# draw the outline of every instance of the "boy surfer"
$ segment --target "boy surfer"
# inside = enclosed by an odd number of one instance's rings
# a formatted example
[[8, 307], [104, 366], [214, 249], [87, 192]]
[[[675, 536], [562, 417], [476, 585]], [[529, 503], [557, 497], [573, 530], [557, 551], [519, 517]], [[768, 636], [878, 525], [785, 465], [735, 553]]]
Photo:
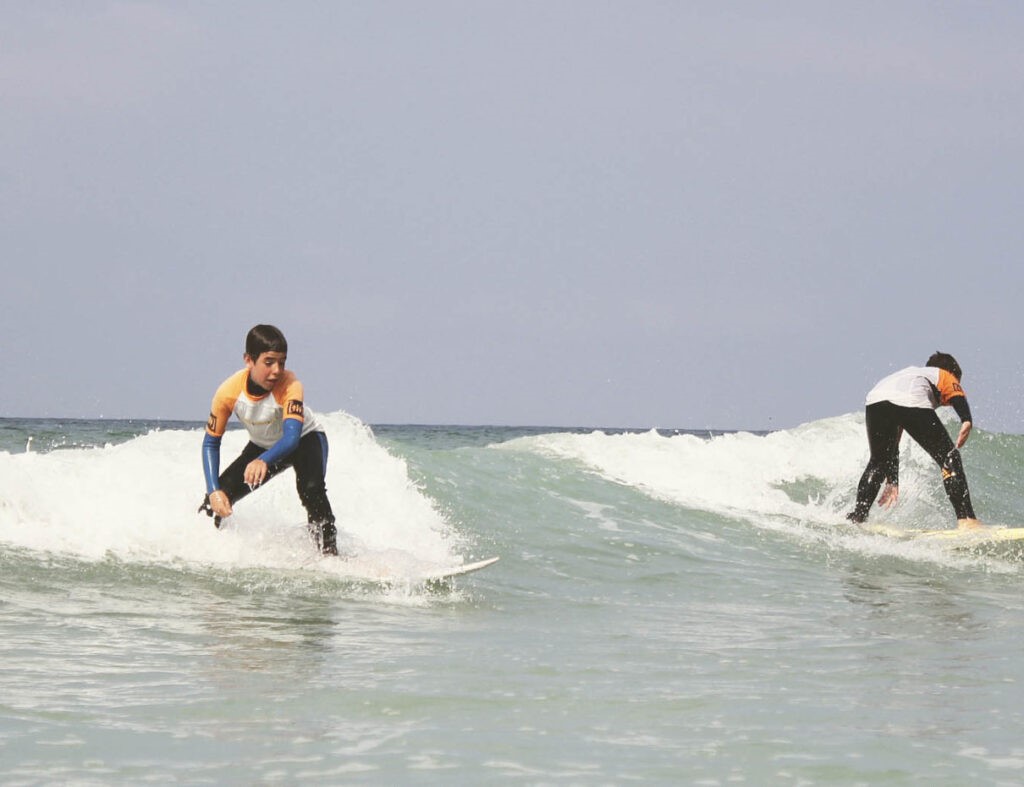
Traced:
[[[325, 475], [328, 451], [327, 438], [314, 413], [304, 406], [303, 386], [293, 372], [285, 370], [288, 343], [281, 331], [272, 325], [255, 325], [247, 335], [244, 354], [245, 368], [235, 373], [221, 384], [214, 395], [201, 454], [208, 493], [199, 510], [214, 518], [214, 524], [219, 528], [222, 519], [231, 516], [235, 503], [288, 467], [294, 467], [298, 494], [306, 511], [309, 531], [323, 555], [337, 555], [335, 518], [326, 494]], [[238, 457], [223, 473], [219, 473], [221, 440], [233, 412], [249, 433], [249, 441]]]
[[[890, 507], [898, 498], [899, 444], [904, 429], [927, 452], [941, 469], [945, 491], [956, 513], [959, 527], [976, 527], [980, 525], [975, 516], [959, 450], [966, 442], [972, 429], [971, 411], [961, 385], [962, 371], [956, 360], [950, 354], [935, 352], [922, 367], [909, 367], [896, 372], [879, 381], [866, 397], [865, 421], [871, 457], [859, 482], [855, 508], [846, 517], [856, 523], [864, 522], [884, 480], [886, 485], [878, 501], [879, 506]], [[962, 422], [955, 446], [934, 410], [945, 405], [952, 406]]]

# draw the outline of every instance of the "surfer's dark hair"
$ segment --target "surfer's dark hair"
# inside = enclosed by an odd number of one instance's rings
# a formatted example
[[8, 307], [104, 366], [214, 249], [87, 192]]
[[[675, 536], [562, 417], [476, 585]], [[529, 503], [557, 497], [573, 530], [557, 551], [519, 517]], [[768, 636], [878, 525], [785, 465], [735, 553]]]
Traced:
[[287, 342], [282, 332], [274, 325], [260, 324], [253, 327], [246, 336], [245, 353], [255, 362], [263, 352], [279, 352], [287, 354], [288, 347]]
[[930, 356], [925, 366], [940, 368], [947, 371], [953, 375], [958, 381], [962, 379], [962, 371], [960, 366], [954, 357], [950, 354], [937, 351]]

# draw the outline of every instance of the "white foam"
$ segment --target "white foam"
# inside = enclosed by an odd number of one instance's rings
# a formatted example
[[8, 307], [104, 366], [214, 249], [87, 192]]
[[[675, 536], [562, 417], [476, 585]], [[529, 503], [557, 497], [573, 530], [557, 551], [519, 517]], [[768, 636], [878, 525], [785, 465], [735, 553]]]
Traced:
[[[16, 454], [0, 453], [0, 539], [6, 544], [97, 559], [109, 555], [134, 560], [185, 561], [234, 567], [328, 565], [328, 561], [318, 561], [305, 531], [305, 515], [296, 493], [293, 472], [287, 471], [236, 505], [235, 513], [218, 532], [210, 519], [195, 512], [205, 493], [201, 460], [202, 429], [154, 431], [124, 443], [97, 448]], [[327, 477], [328, 493], [339, 525], [339, 546], [361, 553], [390, 557], [397, 567], [449, 566], [463, 562], [456, 554], [461, 541], [428, 497], [410, 481], [405, 461], [378, 444], [369, 428], [345, 412], [322, 415], [330, 446]], [[246, 442], [245, 432], [229, 430], [222, 442], [222, 467], [226, 467]]]
[[[744, 432], [705, 437], [686, 434], [666, 436], [658, 432], [609, 434], [597, 431], [588, 434], [556, 433], [520, 438], [495, 447], [510, 450], [524, 450], [581, 463], [604, 478], [640, 489], [654, 497], [689, 507], [728, 515], [785, 517], [821, 523], [837, 522], [852, 504], [856, 486], [868, 455], [862, 415], [850, 414], [804, 424], [795, 428], [762, 435]], [[920, 448], [905, 437], [901, 447], [901, 512], [903, 517], [920, 517], [922, 505], [930, 512], [945, 501], [936, 467]], [[797, 484], [811, 491], [802, 495], [793, 493]]]

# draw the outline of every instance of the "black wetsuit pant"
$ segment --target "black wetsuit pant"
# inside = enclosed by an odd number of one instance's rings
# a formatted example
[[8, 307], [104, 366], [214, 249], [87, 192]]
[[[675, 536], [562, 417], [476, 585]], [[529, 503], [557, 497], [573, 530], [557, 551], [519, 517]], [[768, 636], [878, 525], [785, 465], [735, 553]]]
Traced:
[[[335, 519], [326, 492], [325, 476], [328, 450], [327, 438], [323, 432], [310, 432], [302, 437], [296, 450], [283, 459], [269, 466], [264, 484], [290, 466], [294, 468], [298, 495], [307, 515], [310, 532], [324, 554], [337, 554]], [[233, 505], [253, 491], [243, 479], [246, 466], [267, 450], [249, 441], [241, 453], [219, 477], [219, 485]], [[204, 508], [211, 514], [207, 499]], [[219, 517], [215, 522], [219, 528]]]
[[855, 522], [864, 522], [882, 484], [886, 480], [893, 484], [899, 484], [899, 442], [901, 430], [905, 430], [932, 458], [941, 469], [945, 491], [959, 519], [975, 517], [960, 454], [934, 410], [926, 408], [903, 407], [886, 401], [868, 405], [865, 412], [867, 433], [870, 451], [870, 459], [858, 485], [856, 507], [847, 517]]

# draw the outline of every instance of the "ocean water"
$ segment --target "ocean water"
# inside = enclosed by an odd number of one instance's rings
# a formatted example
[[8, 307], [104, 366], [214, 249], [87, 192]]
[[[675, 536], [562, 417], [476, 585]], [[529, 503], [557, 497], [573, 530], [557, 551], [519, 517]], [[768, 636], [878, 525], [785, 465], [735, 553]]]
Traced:
[[[1024, 783], [1024, 556], [1013, 549], [983, 555], [866, 534], [842, 522], [867, 455], [861, 415], [844, 415], [769, 434], [397, 426], [369, 427], [344, 412], [324, 416], [331, 443], [328, 487], [349, 561], [318, 558], [304, 533], [304, 517], [288, 472], [243, 502], [221, 532], [195, 511], [202, 494], [201, 423], [0, 420], [0, 778], [1, 784], [403, 784], [1004, 785]], [[975, 431], [963, 454], [979, 517], [992, 522], [1024, 525], [1024, 437]], [[915, 444], [903, 441], [900, 506], [872, 520], [902, 528], [954, 525], [936, 470]], [[440, 586], [415, 582], [418, 571], [496, 555], [497, 565]], [[243, 434], [225, 436], [225, 458], [241, 449]]]

